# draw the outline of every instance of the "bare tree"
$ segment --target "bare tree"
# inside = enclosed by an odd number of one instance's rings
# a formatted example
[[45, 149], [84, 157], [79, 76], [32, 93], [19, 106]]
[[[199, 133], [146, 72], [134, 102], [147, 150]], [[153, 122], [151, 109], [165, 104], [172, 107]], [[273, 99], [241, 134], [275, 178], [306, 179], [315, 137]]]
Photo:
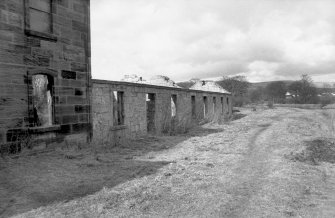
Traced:
[[293, 94], [295, 101], [295, 103], [305, 104], [308, 103], [316, 103], [318, 102], [317, 91], [316, 87], [314, 85], [312, 80], [310, 76], [306, 74], [304, 74], [301, 76], [301, 80], [296, 81], [289, 85], [288, 90]]
[[257, 103], [263, 100], [264, 98], [264, 88], [260, 87], [255, 88], [257, 89], [250, 89], [248, 92], [248, 98], [250, 99], [251, 103]]
[[323, 83], [323, 87], [322, 90], [323, 92], [328, 94], [332, 92], [332, 88], [330, 84], [328, 83]]
[[245, 95], [247, 94], [248, 89], [250, 85], [251, 84], [247, 81], [245, 76], [234, 76], [232, 77], [224, 77], [219, 81], [216, 83], [218, 84], [228, 91], [231, 92], [234, 100], [233, 101], [233, 105], [238, 107], [241, 106], [247, 102], [248, 100]]
[[220, 80], [217, 83], [221, 86], [228, 91], [232, 93], [233, 96], [242, 96], [246, 94], [250, 85], [245, 76], [235, 76], [231, 77], [224, 77]]
[[283, 102], [285, 98], [285, 96], [287, 89], [285, 83], [281, 81], [276, 81], [268, 84], [265, 89], [266, 95], [267, 95], [269, 99], [271, 99], [273, 103], [276, 102]]

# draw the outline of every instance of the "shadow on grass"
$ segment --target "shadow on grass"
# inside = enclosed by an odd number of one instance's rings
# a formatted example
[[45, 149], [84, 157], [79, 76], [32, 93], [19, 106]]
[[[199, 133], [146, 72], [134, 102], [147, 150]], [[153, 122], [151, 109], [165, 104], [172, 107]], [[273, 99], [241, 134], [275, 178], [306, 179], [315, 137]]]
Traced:
[[315, 165], [319, 164], [319, 162], [326, 162], [334, 164], [335, 162], [335, 139], [323, 138], [321, 139], [317, 139], [310, 141], [305, 141], [305, 144], [306, 148], [301, 152], [297, 154], [291, 155], [290, 154], [290, 159], [294, 161], [298, 161], [310, 164]]
[[92, 149], [87, 149], [74, 151], [64, 150], [59, 150], [54, 152], [32, 156], [26, 156], [15, 159], [8, 158], [0, 160], [0, 217], [5, 217], [28, 211], [46, 205], [59, 202], [65, 202], [92, 194], [100, 190], [104, 187], [111, 188], [119, 184], [138, 178], [154, 174], [161, 168], [170, 163], [166, 161], [160, 161], [155, 159], [155, 152], [167, 150], [172, 148], [191, 137], [196, 136], [204, 136], [222, 131], [224, 129], [213, 129], [198, 127], [194, 127], [189, 133], [180, 135], [156, 137], [152, 136], [147, 136], [134, 140], [130, 140], [125, 144], [121, 146], [110, 148], [105, 148], [96, 150]]
[[234, 113], [232, 117], [233, 122], [234, 120], [238, 120], [243, 118], [247, 116], [246, 114], [238, 113]]

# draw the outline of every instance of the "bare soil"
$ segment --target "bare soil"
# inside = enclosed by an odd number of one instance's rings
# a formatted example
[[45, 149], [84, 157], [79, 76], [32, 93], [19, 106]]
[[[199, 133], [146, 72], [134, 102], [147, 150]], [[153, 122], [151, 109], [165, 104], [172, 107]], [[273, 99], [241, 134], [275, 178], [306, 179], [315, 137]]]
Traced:
[[122, 147], [107, 149], [101, 149], [96, 152], [88, 149], [71, 151], [63, 150], [32, 156], [21, 157], [17, 159], [3, 158], [0, 162], [0, 216], [35, 217], [208, 217], [335, 217], [335, 170], [334, 127], [330, 119], [332, 111], [289, 108], [265, 109], [250, 110], [241, 108], [234, 120], [226, 124], [206, 124], [183, 135], [159, 137], [147, 137], [132, 141]]

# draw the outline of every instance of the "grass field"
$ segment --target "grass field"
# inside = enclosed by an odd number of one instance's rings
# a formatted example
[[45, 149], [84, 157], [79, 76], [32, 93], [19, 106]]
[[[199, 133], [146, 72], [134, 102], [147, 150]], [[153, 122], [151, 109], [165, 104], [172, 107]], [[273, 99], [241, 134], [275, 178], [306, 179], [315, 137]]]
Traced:
[[145, 137], [132, 141], [121, 147], [92, 151], [88, 149], [82, 150], [60, 150], [51, 153], [21, 157], [17, 159], [1, 158], [0, 169], [0, 216], [35, 217], [209, 217], [335, 217], [335, 192], [333, 188], [335, 183], [335, 149], [334, 120], [335, 114], [333, 110], [306, 110], [294, 108], [284, 108], [270, 109], [258, 108], [254, 111], [250, 109], [240, 108], [240, 112], [234, 116], [236, 119], [222, 125], [209, 123], [181, 135], [158, 137]]

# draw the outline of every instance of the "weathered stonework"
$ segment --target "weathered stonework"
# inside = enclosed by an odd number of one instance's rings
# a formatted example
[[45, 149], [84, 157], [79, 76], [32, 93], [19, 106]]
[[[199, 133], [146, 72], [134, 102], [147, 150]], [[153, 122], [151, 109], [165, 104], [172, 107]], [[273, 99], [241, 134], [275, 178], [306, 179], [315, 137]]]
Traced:
[[[27, 18], [27, 8], [28, 0], [1, 0], [0, 5], [0, 132], [0, 143], [2, 152], [10, 152], [14, 149], [19, 150], [23, 140], [29, 135], [31, 141], [39, 142], [38, 140], [49, 143], [57, 141], [61, 142], [69, 138], [86, 142], [90, 135], [90, 69], [90, 19], [89, 12], [90, 4], [89, 0], [51, 0], [51, 19], [52, 31], [49, 35], [30, 30]], [[37, 128], [32, 126], [32, 116], [31, 100], [32, 91], [31, 82], [34, 74], [44, 74], [52, 77], [54, 82], [52, 91], [53, 107], [53, 123], [52, 128]]]
[[[172, 134], [176, 132], [182, 132], [202, 120], [219, 120], [232, 114], [231, 94], [208, 89], [202, 90], [193, 90], [178, 88], [174, 82], [163, 76], [155, 77], [146, 83], [139, 78], [140, 83], [118, 82], [97, 80], [91, 81], [90, 62], [90, 0], [43, 0], [37, 4], [35, 0], [0, 0], [0, 153], [14, 153], [19, 152], [24, 148], [44, 148], [50, 146], [54, 143], [68, 144], [87, 143], [93, 139], [99, 143], [106, 143], [114, 145], [122, 143], [126, 139], [149, 134]], [[41, 7], [43, 11], [34, 13], [45, 13], [51, 18], [42, 21], [42, 27], [32, 21], [30, 15], [33, 7]]]
[[[198, 90], [192, 90], [180, 88], [158, 86], [146, 84], [97, 80], [93, 80], [92, 85], [92, 105], [93, 127], [93, 139], [98, 143], [105, 143], [111, 145], [116, 145], [121, 142], [126, 138], [132, 138], [148, 134], [148, 129], [152, 129], [150, 123], [155, 122], [154, 131], [149, 133], [158, 134], [171, 133], [184, 130], [204, 119], [208, 121], [219, 120], [225, 117], [229, 117], [232, 113], [231, 95], [227, 93], [214, 92]], [[115, 107], [114, 91], [122, 91], [124, 94], [124, 125], [115, 125], [114, 121]], [[147, 111], [147, 105], [148, 98], [147, 94], [155, 95], [154, 102], [155, 106], [154, 111], [154, 121], [150, 119], [148, 128], [148, 114], [152, 113], [152, 108]], [[171, 96], [176, 94], [176, 117], [172, 119], [171, 106]], [[203, 97], [207, 96], [207, 114], [204, 113], [204, 106]], [[196, 101], [193, 105], [195, 114], [192, 115], [192, 95]]]

